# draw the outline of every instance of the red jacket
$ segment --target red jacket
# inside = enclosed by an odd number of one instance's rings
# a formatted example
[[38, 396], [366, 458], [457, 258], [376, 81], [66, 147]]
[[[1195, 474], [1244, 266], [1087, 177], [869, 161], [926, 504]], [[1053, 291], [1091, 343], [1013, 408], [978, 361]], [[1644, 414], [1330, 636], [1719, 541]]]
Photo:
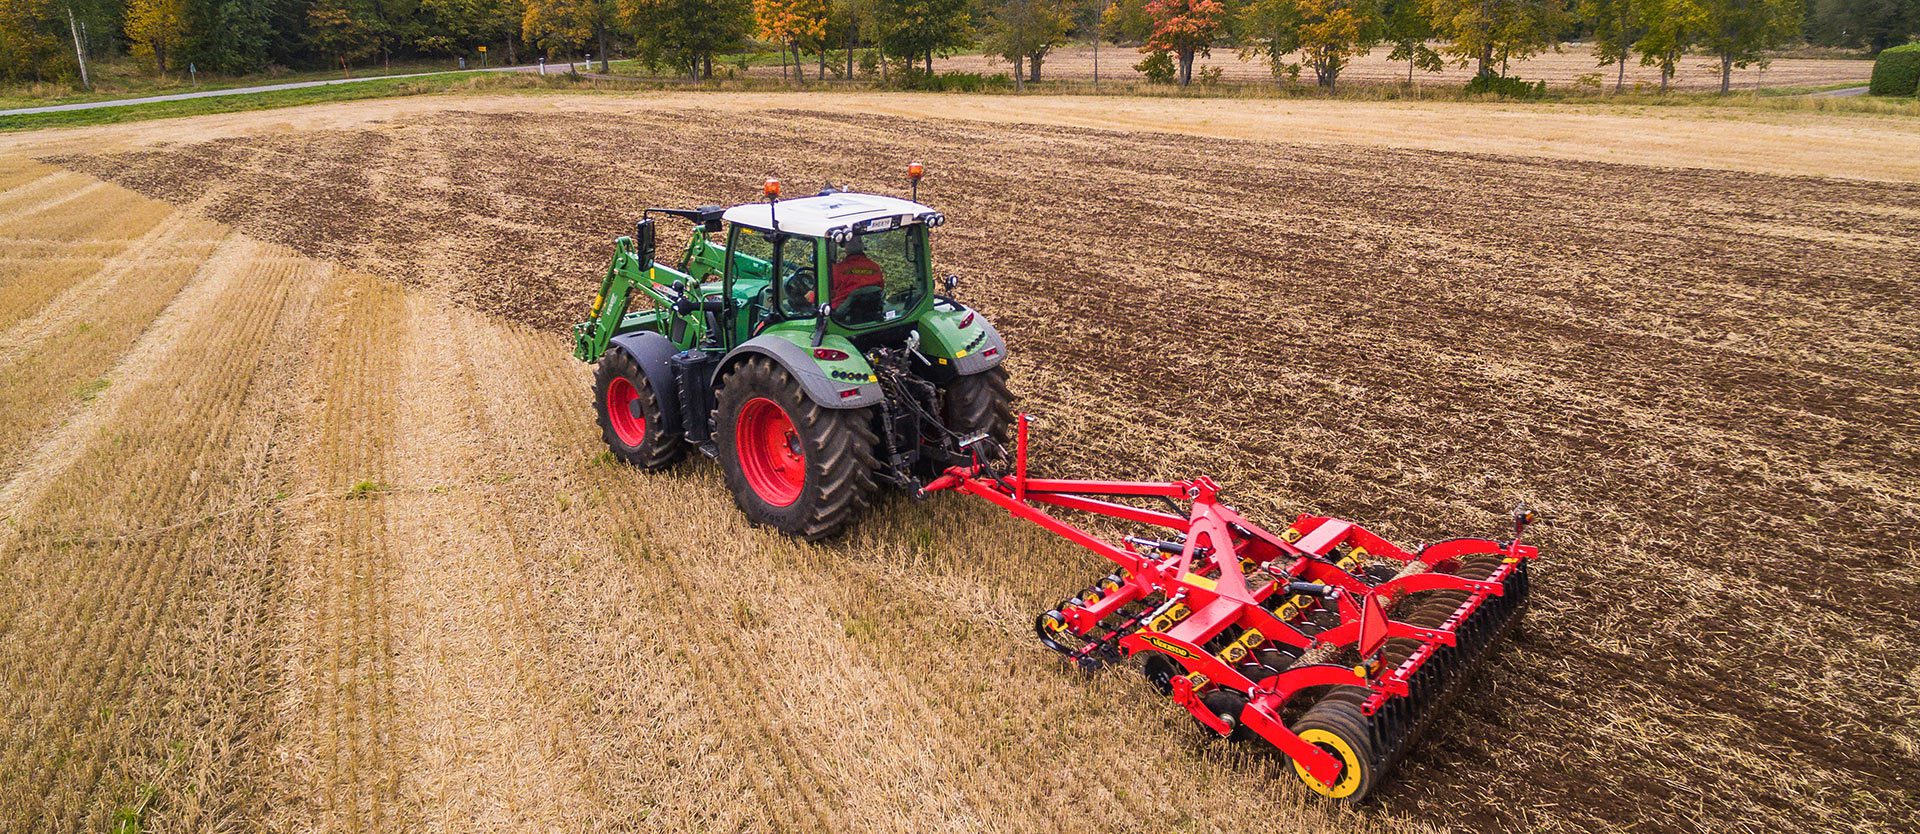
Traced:
[[830, 276], [831, 304], [838, 308], [854, 291], [867, 287], [884, 286], [884, 271], [878, 264], [863, 253], [855, 253], [847, 256], [832, 266]]

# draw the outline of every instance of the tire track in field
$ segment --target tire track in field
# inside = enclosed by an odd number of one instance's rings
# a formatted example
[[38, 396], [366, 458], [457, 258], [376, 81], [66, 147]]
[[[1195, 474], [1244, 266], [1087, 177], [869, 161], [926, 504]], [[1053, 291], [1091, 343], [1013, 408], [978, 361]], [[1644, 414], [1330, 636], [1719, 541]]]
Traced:
[[279, 541], [287, 571], [283, 612], [284, 688], [276, 695], [281, 730], [274, 755], [278, 764], [267, 827], [279, 831], [365, 832], [401, 829], [418, 820], [401, 791], [401, 771], [406, 763], [396, 735], [392, 608], [396, 566], [387, 536], [383, 492], [394, 483], [389, 454], [395, 421], [394, 389], [403, 310], [402, 294], [384, 280], [309, 263], [325, 271], [326, 294], [318, 310], [318, 336], [308, 348], [316, 358], [299, 384], [310, 393], [296, 420], [303, 430], [290, 490], [302, 500], [285, 513]]
[[0, 333], [0, 476], [13, 472], [33, 449], [33, 441], [97, 397], [115, 382], [110, 370], [194, 277], [226, 232], [210, 223], [182, 212], [156, 226], [134, 244], [131, 255], [117, 259], [34, 316]]
[[[60, 289], [32, 312], [24, 311], [10, 324], [0, 328], [0, 365], [16, 362], [27, 349], [58, 334], [63, 327], [90, 327], [102, 311], [99, 305], [109, 297], [160, 296], [171, 302], [164, 279], [174, 270], [198, 265], [209, 257], [213, 246], [228, 234], [227, 229], [186, 212], [176, 212], [131, 242], [123, 252], [96, 266], [90, 280], [77, 280]], [[22, 282], [41, 279], [46, 262], [40, 261], [42, 269], [22, 278]], [[131, 279], [145, 279], [130, 285]], [[160, 281], [153, 280], [158, 270]]]
[[554, 672], [547, 660], [555, 642], [536, 618], [541, 607], [521, 565], [526, 558], [507, 529], [501, 508], [514, 499], [501, 488], [516, 475], [503, 450], [520, 444], [524, 426], [495, 420], [476, 377], [494, 371], [474, 347], [493, 343], [493, 324], [438, 300], [411, 293], [404, 306], [404, 332], [393, 349], [401, 354], [391, 469], [397, 481], [393, 493], [384, 497], [387, 538], [395, 555], [395, 696], [404, 714], [402, 729], [410, 756], [403, 787], [429, 828], [499, 830], [591, 830], [590, 773], [580, 752], [572, 717], [556, 697]]
[[[11, 698], [0, 747], [0, 782], [18, 787], [0, 799], [0, 818], [22, 829], [95, 830], [178, 814], [190, 828], [197, 814], [231, 812], [250, 791], [235, 786], [259, 723], [250, 691], [206, 694], [206, 682], [248, 680], [264, 653], [257, 601], [271, 593], [271, 572], [250, 542], [262, 497], [252, 493], [271, 439], [271, 415], [285, 386], [266, 383], [283, 366], [274, 353], [299, 339], [303, 289], [288, 261], [249, 241], [210, 261], [198, 281], [212, 294], [203, 315], [184, 322], [155, 364], [129, 369], [128, 390], [71, 460], [28, 494], [9, 484], [9, 495], [31, 499], [10, 540], [0, 545], [0, 599], [27, 601], [0, 609], [0, 670]], [[226, 626], [250, 624], [252, 631], [225, 634]]]
[[[635, 812], [665, 828], [735, 829], [793, 831], [849, 830], [845, 800], [824, 775], [836, 751], [802, 746], [790, 729], [770, 720], [780, 700], [807, 696], [768, 688], [762, 658], [731, 633], [738, 587], [716, 588], [689, 582], [683, 564], [716, 557], [701, 547], [733, 534], [737, 548], [740, 523], [729, 504], [717, 505], [711, 495], [687, 488], [676, 473], [652, 477], [601, 462], [580, 368], [568, 366], [563, 344], [512, 326], [503, 333], [503, 372], [511, 374], [544, 449], [569, 470], [560, 495], [544, 494], [539, 503], [577, 500], [567, 514], [525, 513], [513, 527], [552, 540], [585, 538], [553, 580], [561, 630], [588, 632], [568, 661], [580, 673], [604, 677], [597, 698], [612, 703], [608, 721], [595, 726], [596, 750], [609, 770], [607, 792], [617, 797], [608, 824]], [[655, 769], [662, 758], [696, 772], [685, 776]], [[755, 801], [715, 803], [715, 796], [752, 795]], [[749, 582], [764, 581], [764, 569], [735, 576]]]
[[25, 156], [0, 156], [0, 200], [7, 193], [64, 170], [38, 161]]
[[25, 167], [11, 179], [15, 180], [0, 197], [0, 221], [9, 221], [56, 206], [80, 196], [85, 192], [98, 190], [103, 181], [83, 173], [34, 162]]

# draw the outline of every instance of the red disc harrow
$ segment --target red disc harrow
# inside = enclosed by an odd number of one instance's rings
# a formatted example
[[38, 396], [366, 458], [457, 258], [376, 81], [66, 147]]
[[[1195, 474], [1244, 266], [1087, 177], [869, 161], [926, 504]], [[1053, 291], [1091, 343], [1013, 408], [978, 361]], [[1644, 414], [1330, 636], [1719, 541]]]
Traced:
[[[1357, 802], [1396, 765], [1458, 682], [1523, 612], [1528, 594], [1528, 566], [1538, 549], [1519, 540], [1532, 515], [1517, 509], [1512, 541], [1458, 537], [1406, 551], [1349, 521], [1303, 514], [1278, 533], [1270, 532], [1219, 501], [1219, 487], [1208, 477], [1169, 482], [1062, 480], [1027, 477], [1027, 419], [1020, 417], [1013, 473], [1004, 476], [981, 464], [950, 469], [925, 489], [970, 492], [1109, 559], [1118, 569], [1037, 618], [1040, 641], [1088, 670], [1138, 654], [1148, 679], [1210, 732], [1233, 738], [1263, 738], [1291, 758], [1302, 781], [1321, 795]], [[1050, 515], [1043, 507], [1084, 512], [1167, 531], [1109, 541]], [[1167, 510], [1139, 507], [1140, 499], [1157, 499]]]

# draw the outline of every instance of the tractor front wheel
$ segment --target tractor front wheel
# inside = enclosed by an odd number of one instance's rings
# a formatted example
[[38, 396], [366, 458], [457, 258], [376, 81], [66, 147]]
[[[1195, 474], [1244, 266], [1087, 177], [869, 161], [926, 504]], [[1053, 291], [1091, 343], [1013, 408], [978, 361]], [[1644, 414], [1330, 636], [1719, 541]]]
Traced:
[[872, 451], [879, 441], [869, 426], [871, 416], [866, 409], [826, 409], [813, 402], [789, 373], [767, 358], [752, 356], [727, 372], [720, 385], [715, 424], [722, 469], [736, 503], [749, 520], [813, 542], [833, 535], [870, 502], [877, 462]]
[[664, 468], [679, 460], [685, 450], [680, 437], [666, 430], [667, 420], [648, 378], [635, 359], [624, 350], [615, 348], [606, 352], [596, 366], [595, 383], [596, 410], [604, 441], [616, 458], [633, 465], [652, 470]]

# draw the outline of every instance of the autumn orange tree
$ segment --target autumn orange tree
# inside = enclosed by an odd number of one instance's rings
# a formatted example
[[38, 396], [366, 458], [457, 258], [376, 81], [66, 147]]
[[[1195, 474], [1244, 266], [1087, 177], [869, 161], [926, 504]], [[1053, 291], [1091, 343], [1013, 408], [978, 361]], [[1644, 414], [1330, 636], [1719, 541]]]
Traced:
[[793, 77], [797, 80], [805, 80], [800, 60], [802, 46], [815, 46], [824, 54], [828, 19], [830, 12], [827, 0], [754, 0], [755, 16], [762, 38], [782, 44], [782, 77], [787, 73], [787, 54], [791, 52], [793, 63]]
[[1171, 54], [1177, 61], [1179, 85], [1185, 86], [1191, 83], [1194, 58], [1209, 54], [1215, 38], [1220, 34], [1227, 17], [1227, 8], [1218, 0], [1151, 0], [1145, 7], [1146, 14], [1154, 27], [1141, 51]]

